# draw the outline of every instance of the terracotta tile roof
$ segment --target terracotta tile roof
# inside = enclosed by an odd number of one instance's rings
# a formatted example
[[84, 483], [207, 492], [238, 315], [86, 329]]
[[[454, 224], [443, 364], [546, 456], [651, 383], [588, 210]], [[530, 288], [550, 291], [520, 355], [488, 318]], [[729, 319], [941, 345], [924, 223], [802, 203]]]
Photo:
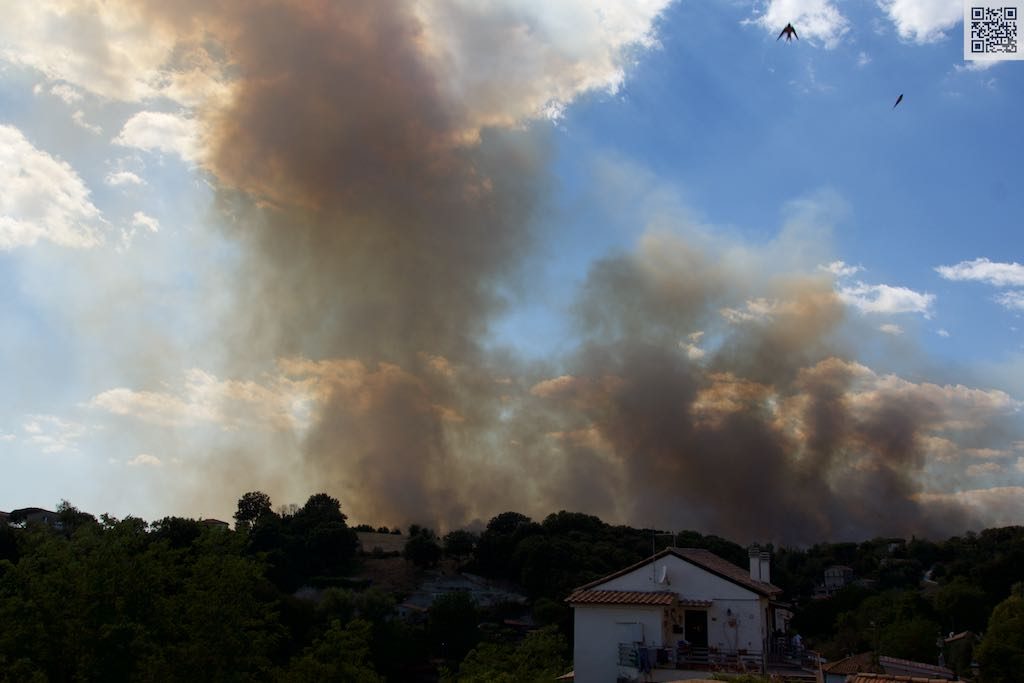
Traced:
[[771, 584], [752, 579], [748, 571], [724, 559], [705, 549], [669, 547], [649, 558], [624, 569], [580, 587], [576, 590], [584, 590], [592, 588], [654, 562], [670, 554], [693, 564], [713, 574], [749, 589], [760, 595], [771, 597], [781, 594], [782, 589]]
[[911, 672], [915, 675], [920, 674], [929, 674], [940, 679], [949, 680], [956, 680], [956, 675], [951, 669], [941, 666], [881, 655], [878, 660], [886, 672], [894, 673], [901, 672]]
[[566, 601], [573, 604], [606, 604], [668, 606], [675, 604], [677, 598], [675, 593], [667, 591], [654, 592], [636, 591], [588, 590], [575, 590]]
[[859, 654], [854, 655], [823, 665], [822, 668], [823, 672], [833, 674], [881, 673], [885, 672], [880, 664], [875, 661], [873, 653], [869, 652]]
[[[944, 681], [955, 680], [956, 676], [952, 670], [940, 666], [882, 655], [875, 658], [872, 652], [864, 652], [822, 666], [823, 672], [831, 674], [841, 674], [866, 676], [873, 675], [881, 676], [881, 678], [867, 680], [890, 681], [888, 680], [925, 681], [940, 680]], [[891, 678], [895, 676], [904, 678]]]
[[683, 548], [668, 548], [681, 557], [718, 575], [748, 588], [759, 594], [769, 596], [782, 593], [782, 589], [771, 584], [753, 579], [750, 575], [749, 570], [740, 567], [724, 559], [705, 549]]
[[947, 683], [952, 679], [944, 678], [933, 678], [914, 676], [885, 674], [883, 673], [864, 673], [851, 676], [847, 678], [847, 683]]

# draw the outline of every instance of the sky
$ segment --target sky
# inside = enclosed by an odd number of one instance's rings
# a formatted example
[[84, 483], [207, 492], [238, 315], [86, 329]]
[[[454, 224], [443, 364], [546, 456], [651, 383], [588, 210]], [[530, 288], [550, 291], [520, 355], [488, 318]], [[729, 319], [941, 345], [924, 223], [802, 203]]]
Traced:
[[[0, 510], [70, 503], [93, 514], [230, 518], [242, 493], [262, 489], [280, 506], [324, 490], [338, 498], [352, 523], [472, 528], [509, 509], [539, 518], [561, 509], [591, 513], [613, 523], [722, 534], [734, 540], [797, 543], [915, 534], [937, 538], [1024, 520], [1024, 281], [1019, 119], [1024, 103], [1024, 65], [1016, 61], [964, 61], [962, 2], [943, 0], [715, 0], [426, 1], [374, 4], [355, 0], [183, 2], [48, 0], [4, 3], [0, 55]], [[798, 39], [777, 38], [791, 22]]]

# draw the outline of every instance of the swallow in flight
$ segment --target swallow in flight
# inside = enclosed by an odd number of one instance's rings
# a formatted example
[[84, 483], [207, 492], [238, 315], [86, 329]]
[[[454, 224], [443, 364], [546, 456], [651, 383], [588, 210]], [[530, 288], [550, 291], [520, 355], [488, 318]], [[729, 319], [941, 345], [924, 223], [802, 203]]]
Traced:
[[893, 104], [893, 109], [895, 109], [897, 105], [899, 105], [903, 98], [903, 94], [901, 93], [898, 97], [894, 105]]
[[799, 39], [794, 28], [791, 23], [787, 23], [787, 24], [780, 34], [777, 40], [781, 39], [784, 34], [788, 43], [793, 38]]

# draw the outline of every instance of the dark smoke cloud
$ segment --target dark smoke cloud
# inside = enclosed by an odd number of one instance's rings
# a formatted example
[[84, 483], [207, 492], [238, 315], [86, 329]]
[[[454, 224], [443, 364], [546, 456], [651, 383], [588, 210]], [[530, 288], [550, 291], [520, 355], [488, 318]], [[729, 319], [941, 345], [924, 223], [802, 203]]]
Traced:
[[[597, 429], [626, 477], [620, 492], [632, 502], [627, 516], [670, 526], [709, 530], [742, 540], [767, 539], [796, 542], [839, 537], [857, 538], [884, 533], [933, 533], [964, 528], [974, 521], [952, 506], [916, 502], [925, 461], [918, 435], [946, 419], [942, 408], [922, 395], [881, 391], [864, 406], [848, 403], [865, 368], [841, 359], [843, 307], [826, 279], [765, 276], [760, 285], [764, 297], [744, 310], [732, 309], [723, 315], [732, 322], [722, 329], [722, 316], [710, 305], [724, 298], [723, 284], [744, 279], [707, 254], [695, 254], [687, 243], [661, 239], [655, 252], [659, 261], [674, 261], [674, 269], [654, 268], [643, 253], [606, 261], [592, 271], [581, 307], [583, 328], [590, 333], [571, 378], [547, 384], [541, 393], [571, 409]], [[722, 339], [710, 356], [696, 361], [665, 340], [710, 327]]]
[[[199, 24], [221, 42], [237, 81], [229, 106], [206, 114], [209, 153], [204, 162], [220, 184], [219, 202], [228, 231], [244, 249], [237, 280], [236, 309], [224, 329], [227, 374], [250, 374], [273, 358], [357, 359], [365, 370], [356, 383], [331, 384], [302, 447], [309, 487], [345, 493], [345, 507], [355, 518], [397, 522], [460, 522], [476, 512], [460, 501], [486, 494], [490, 485], [471, 480], [473, 466], [457, 458], [458, 431], [472, 435], [495, 421], [503, 385], [470, 376], [485, 362], [478, 342], [503, 304], [500, 289], [514, 286], [518, 268], [531, 243], [531, 216], [545, 195], [544, 146], [537, 133], [484, 131], [477, 140], [466, 104], [446, 97], [425, 58], [423, 29], [406, 2], [244, 2], [154, 9], [156, 15], [186, 33]], [[457, 384], [430, 359], [450, 359], [463, 369]], [[465, 436], [460, 444], [494, 448], [483, 437]], [[490, 501], [526, 502], [506, 493]]]
[[[738, 540], [810, 541], [841, 537], [960, 529], [973, 520], [939, 502], [919, 503], [920, 475], [928, 461], [920, 437], [949, 418], [947, 407], [884, 389], [865, 390], [867, 369], [854, 363], [844, 307], [826, 276], [786, 275], [771, 265], [771, 256], [736, 258], [684, 238], [649, 237], [637, 252], [596, 263], [578, 298], [579, 349], [568, 357], [534, 365], [484, 348], [481, 341], [531, 252], [533, 219], [543, 209], [547, 179], [545, 140], [536, 130], [478, 131], [468, 104], [453, 99], [424, 55], [424, 28], [403, 2], [295, 2], [183, 3], [153, 9], [154, 17], [191, 36], [199, 26], [220, 44], [237, 79], [229, 106], [204, 112], [211, 152], [203, 162], [217, 180], [222, 221], [243, 252], [235, 283], [235, 309], [222, 328], [228, 376], [250, 375], [285, 357], [321, 388], [309, 429], [297, 437], [306, 488], [338, 494], [352, 519], [374, 523], [454, 526], [512, 509], [536, 515], [564, 508], [593, 512], [611, 520], [722, 533]], [[278, 453], [224, 453], [222, 457], [258, 463]], [[704, 349], [686, 342], [703, 333]]]

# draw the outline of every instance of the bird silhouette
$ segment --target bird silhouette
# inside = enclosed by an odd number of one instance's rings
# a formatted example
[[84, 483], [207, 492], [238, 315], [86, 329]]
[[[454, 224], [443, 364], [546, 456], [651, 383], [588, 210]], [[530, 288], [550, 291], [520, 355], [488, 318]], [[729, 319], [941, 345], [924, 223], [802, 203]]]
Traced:
[[903, 98], [903, 94], [901, 93], [898, 97], [894, 105], [893, 104], [893, 109], [894, 109], [899, 105]]
[[788, 43], [793, 38], [799, 39], [797, 34], [794, 28], [791, 23], [787, 23], [787, 24], [780, 34], [777, 40], [781, 39], [784, 34]]

